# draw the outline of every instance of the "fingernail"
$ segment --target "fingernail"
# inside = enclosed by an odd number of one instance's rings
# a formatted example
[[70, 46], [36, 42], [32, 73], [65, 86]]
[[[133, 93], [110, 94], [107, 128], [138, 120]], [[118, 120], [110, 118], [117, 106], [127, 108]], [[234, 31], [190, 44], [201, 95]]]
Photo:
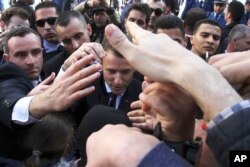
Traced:
[[111, 24], [107, 26], [106, 31], [106, 35], [110, 37], [117, 31], [117, 27], [113, 24]]

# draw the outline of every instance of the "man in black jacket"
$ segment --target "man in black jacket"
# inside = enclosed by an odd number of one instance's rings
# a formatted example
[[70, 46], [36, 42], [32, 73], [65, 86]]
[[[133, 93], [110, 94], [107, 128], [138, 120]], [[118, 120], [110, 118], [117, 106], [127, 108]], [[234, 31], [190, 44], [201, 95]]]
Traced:
[[[54, 80], [55, 76], [54, 74], [40, 84], [38, 84], [41, 80], [40, 74], [43, 62], [41, 42], [40, 36], [34, 31], [27, 27], [18, 27], [11, 30], [9, 34], [6, 36], [5, 49], [5, 53], [4, 57], [6, 62], [0, 69], [0, 116], [1, 132], [4, 137], [0, 139], [0, 156], [17, 159], [22, 159], [21, 154], [17, 155], [19, 151], [17, 151], [18, 147], [21, 142], [24, 135], [27, 128], [34, 123], [42, 118], [49, 113], [54, 112], [59, 112], [64, 111], [72, 105], [77, 100], [94, 91], [94, 87], [89, 87], [87, 86], [100, 76], [99, 71], [101, 67], [100, 65], [89, 66], [83, 69], [86, 65], [93, 61], [93, 57], [89, 56], [75, 62], [73, 66], [69, 67], [67, 71]], [[82, 84], [76, 84], [80, 82]], [[2, 129], [6, 129], [3, 132]], [[14, 139], [13, 136], [17, 136]]]

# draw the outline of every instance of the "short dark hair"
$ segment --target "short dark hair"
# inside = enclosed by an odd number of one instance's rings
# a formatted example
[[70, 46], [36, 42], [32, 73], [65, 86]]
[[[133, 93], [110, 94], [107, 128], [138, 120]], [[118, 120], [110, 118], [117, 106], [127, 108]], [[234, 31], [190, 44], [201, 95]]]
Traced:
[[105, 52], [106, 50], [106, 52], [109, 51], [113, 52], [113, 53], [116, 57], [123, 58], [125, 57], [114, 48], [112, 47], [106, 38], [105, 37], [101, 44]]
[[36, 4], [35, 10], [35, 14], [37, 10], [45, 8], [55, 8], [56, 10], [56, 12], [59, 16], [60, 12], [60, 9], [59, 11], [58, 7], [54, 2], [50, 1], [46, 1], [42, 2], [37, 5]]
[[81, 13], [77, 11], [69, 10], [70, 11], [66, 11], [62, 13], [61, 13], [57, 19], [56, 25], [58, 25], [64, 27], [68, 25], [73, 18], [75, 18], [82, 22], [83, 24], [87, 24], [86, 20], [85, 19]]
[[155, 23], [153, 32], [156, 33], [159, 28], [164, 29], [169, 29], [178, 28], [180, 31], [183, 37], [185, 36], [185, 33], [183, 21], [178, 17], [174, 15], [166, 15], [159, 17], [156, 21], [156, 23]]
[[228, 13], [230, 13], [232, 17], [233, 22], [237, 22], [236, 23], [240, 22], [241, 19], [244, 14], [245, 10], [244, 6], [241, 2], [237, 1], [232, 1], [228, 6]]
[[148, 4], [144, 3], [136, 3], [132, 4], [128, 10], [127, 14], [125, 18], [127, 18], [129, 14], [132, 10], [136, 10], [141, 12], [142, 13], [146, 15], [146, 24], [148, 24], [150, 17], [151, 13], [150, 6], [149, 8]]
[[1, 20], [7, 25], [9, 24], [12, 17], [14, 16], [18, 16], [23, 19], [25, 20], [29, 20], [29, 15], [27, 11], [21, 8], [17, 7], [11, 7], [5, 10], [4, 11], [2, 14]]
[[12, 37], [23, 37], [28, 34], [32, 34], [32, 33], [36, 35], [38, 38], [38, 40], [39, 38], [42, 46], [42, 41], [40, 36], [36, 31], [29, 27], [23, 26], [20, 26], [16, 27], [10, 30], [9, 33], [8, 32], [4, 40], [4, 51], [5, 53], [9, 53], [9, 49], [8, 42]]
[[188, 11], [185, 16], [184, 19], [184, 26], [189, 28], [191, 31], [192, 33], [193, 31], [193, 29], [196, 22], [200, 20], [205, 19], [207, 18], [206, 11], [203, 9], [196, 7], [197, 8], [192, 8], [189, 10]]
[[170, 7], [171, 12], [175, 12], [174, 11], [176, 7], [176, 1], [174, 0], [164, 0], [163, 2], [165, 3], [166, 7]]
[[193, 33], [194, 35], [202, 24], [208, 24], [219, 27], [221, 29], [220, 25], [216, 22], [212, 20], [206, 19], [202, 19], [204, 20], [201, 20], [196, 23], [195, 24], [193, 29]]

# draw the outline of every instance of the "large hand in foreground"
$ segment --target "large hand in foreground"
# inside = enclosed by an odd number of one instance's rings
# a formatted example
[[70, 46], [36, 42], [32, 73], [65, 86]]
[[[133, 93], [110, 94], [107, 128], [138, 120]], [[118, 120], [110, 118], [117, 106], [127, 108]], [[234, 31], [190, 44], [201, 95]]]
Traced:
[[129, 128], [123, 125], [107, 125], [99, 131], [94, 133], [88, 138], [87, 143], [87, 165], [85, 166], [92, 167], [102, 166], [111, 167], [125, 167], [129, 166], [132, 167], [136, 167], [147, 153], [157, 145], [161, 142], [154, 137], [150, 135], [143, 134], [139, 129], [135, 128]]
[[219, 70], [220, 72], [228, 81], [230, 83], [234, 86], [238, 87], [237, 90], [241, 96], [245, 98], [249, 98], [250, 96], [250, 59], [249, 55], [250, 51], [245, 51], [247, 52], [239, 52], [222, 54], [214, 56], [210, 58], [209, 63], [210, 64]]
[[156, 82], [151, 84], [144, 89], [142, 95], [141, 93], [140, 98], [142, 105], [142, 110], [146, 113], [150, 112], [155, 114], [157, 122], [161, 122], [163, 134], [163, 138], [166, 140], [179, 141], [190, 140], [193, 138], [195, 117], [194, 119], [195, 109], [195, 104], [192, 98], [189, 94], [179, 87], [171, 83], [161, 84]]
[[141, 129], [150, 130], [154, 130], [155, 127], [157, 123], [156, 117], [157, 116], [152, 113], [148, 114], [144, 112], [141, 108], [141, 104], [140, 100], [134, 102], [130, 104], [132, 111], [128, 112], [127, 115], [132, 123], [134, 127], [140, 128]]
[[202, 110], [207, 119], [209, 120], [217, 116], [220, 111], [242, 100], [242, 99], [215, 68], [211, 67], [204, 61], [196, 55], [181, 46], [176, 42], [175, 42], [167, 36], [162, 34], [154, 34], [142, 29], [134, 23], [128, 21], [127, 25], [127, 29], [133, 40], [134, 44], [128, 40], [128, 39], [118, 28], [113, 25], [106, 26], [105, 35], [110, 44], [125, 57], [130, 64], [137, 70], [154, 81], [162, 83], [172, 82], [181, 87], [191, 95]]

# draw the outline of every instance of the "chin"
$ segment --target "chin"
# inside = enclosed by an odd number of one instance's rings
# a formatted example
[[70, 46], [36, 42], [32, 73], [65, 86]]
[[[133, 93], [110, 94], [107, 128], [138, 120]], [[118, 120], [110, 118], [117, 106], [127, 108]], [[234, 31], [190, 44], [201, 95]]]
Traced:
[[39, 75], [29, 75], [29, 78], [32, 80], [38, 80], [39, 79]]

